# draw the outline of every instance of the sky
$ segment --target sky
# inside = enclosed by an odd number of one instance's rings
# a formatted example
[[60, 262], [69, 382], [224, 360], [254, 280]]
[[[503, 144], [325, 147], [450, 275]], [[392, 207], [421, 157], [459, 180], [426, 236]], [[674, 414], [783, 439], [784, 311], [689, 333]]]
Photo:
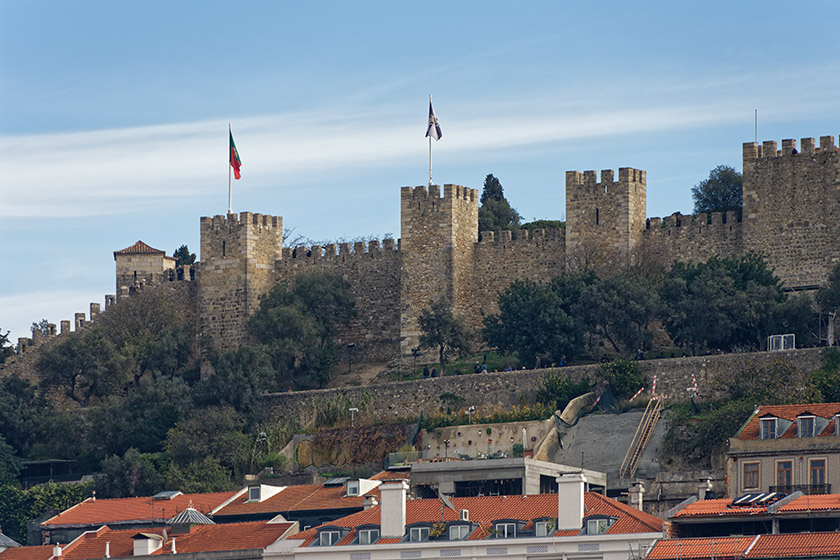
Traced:
[[444, 135], [432, 146], [434, 183], [456, 183], [480, 190], [487, 173], [500, 178], [506, 197], [525, 219], [564, 219], [565, 171], [632, 167], [647, 170], [647, 216], [692, 213], [691, 189], [720, 164], [741, 169], [741, 145], [758, 136], [758, 141], [840, 135], [840, 53], [837, 42], [840, 2], [829, 0], [663, 2], [463, 1], [396, 2], [392, 1], [94, 1], [0, 0], [0, 331], [16, 341], [34, 321], [71, 319], [116, 291], [114, 253], [140, 240], [171, 255], [183, 243], [199, 254], [199, 218], [228, 212], [228, 127], [230, 123], [242, 161], [242, 179], [233, 183], [232, 210], [281, 215], [293, 235], [321, 241], [399, 235], [399, 187], [428, 184], [429, 144], [425, 137], [430, 93]]

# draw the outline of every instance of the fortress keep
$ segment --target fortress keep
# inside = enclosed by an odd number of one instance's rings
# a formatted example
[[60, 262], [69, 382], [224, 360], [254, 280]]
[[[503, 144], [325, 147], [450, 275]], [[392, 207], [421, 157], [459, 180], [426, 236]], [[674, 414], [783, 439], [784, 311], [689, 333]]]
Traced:
[[[763, 253], [787, 287], [803, 289], [819, 286], [840, 259], [840, 152], [832, 136], [823, 136], [817, 147], [813, 138], [802, 138], [800, 150], [795, 140], [783, 140], [780, 151], [775, 141], [743, 144], [743, 215], [733, 212], [646, 219], [646, 171], [620, 167], [616, 182], [613, 170], [576, 172], [566, 172], [566, 229], [484, 232], [478, 237], [478, 191], [457, 185], [401, 188], [401, 239], [365, 243], [283, 248], [282, 217], [245, 212], [201, 218], [201, 261], [196, 267], [201, 334], [211, 334], [222, 348], [233, 348], [244, 339], [244, 323], [259, 304], [259, 297], [276, 283], [314, 269], [333, 271], [349, 280], [357, 300], [358, 317], [341, 334], [340, 343], [354, 343], [360, 358], [383, 360], [410, 353], [419, 338], [418, 315], [435, 298], [446, 295], [454, 309], [477, 327], [483, 315], [495, 312], [497, 295], [515, 279], [546, 281], [582, 262], [632, 259], [638, 250], [653, 251], [667, 261], [699, 262], [714, 256], [736, 256], [751, 252]], [[165, 271], [141, 270], [147, 284], [165, 280]], [[119, 282], [134, 278], [134, 271], [118, 267], [118, 289], [127, 291]]]

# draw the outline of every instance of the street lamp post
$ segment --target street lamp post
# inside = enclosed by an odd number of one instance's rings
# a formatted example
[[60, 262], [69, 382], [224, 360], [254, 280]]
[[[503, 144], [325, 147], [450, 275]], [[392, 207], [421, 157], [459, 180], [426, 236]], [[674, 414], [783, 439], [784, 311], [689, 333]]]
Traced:
[[416, 371], [416, 360], [417, 358], [420, 354], [420, 347], [415, 347], [411, 349], [413, 358], [412, 377], [413, 378], [415, 377]]
[[351, 373], [352, 365], [352, 349], [357, 345], [354, 343], [348, 343], [346, 346], [348, 350], [348, 374]]

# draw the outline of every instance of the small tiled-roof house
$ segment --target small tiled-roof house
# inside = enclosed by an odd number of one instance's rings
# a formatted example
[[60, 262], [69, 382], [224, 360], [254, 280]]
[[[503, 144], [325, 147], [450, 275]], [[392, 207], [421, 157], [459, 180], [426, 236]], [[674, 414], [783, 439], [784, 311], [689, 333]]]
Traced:
[[121, 250], [113, 251], [116, 264], [116, 288], [117, 294], [121, 294], [121, 288], [127, 288], [142, 284], [156, 284], [169, 279], [169, 272], [174, 270], [176, 266], [176, 259], [166, 255], [165, 251], [154, 248], [139, 240], [132, 245]]
[[792, 405], [771, 405], [758, 407], [733, 438], [729, 439], [730, 445], [727, 455], [727, 489], [729, 497], [736, 497], [748, 492], [780, 492], [788, 494], [796, 490], [812, 494], [830, 493], [833, 489], [840, 489], [840, 403], [817, 403]]

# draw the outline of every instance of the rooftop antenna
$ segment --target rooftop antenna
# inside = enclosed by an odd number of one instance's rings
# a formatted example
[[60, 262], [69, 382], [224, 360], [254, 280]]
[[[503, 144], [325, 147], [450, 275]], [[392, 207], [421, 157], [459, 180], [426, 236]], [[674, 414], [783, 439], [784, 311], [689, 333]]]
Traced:
[[756, 145], [757, 143], [757, 109], [755, 109], [755, 139], [754, 141]]

